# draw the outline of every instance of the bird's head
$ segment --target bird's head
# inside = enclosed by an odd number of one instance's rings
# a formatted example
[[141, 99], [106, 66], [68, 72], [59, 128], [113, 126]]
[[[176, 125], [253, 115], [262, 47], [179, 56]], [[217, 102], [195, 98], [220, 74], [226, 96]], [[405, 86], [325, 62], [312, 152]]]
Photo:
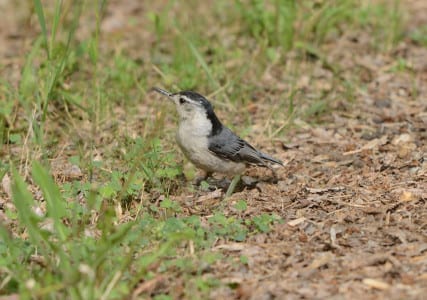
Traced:
[[193, 119], [197, 117], [204, 116], [208, 117], [209, 115], [213, 114], [213, 108], [210, 102], [203, 96], [195, 92], [189, 91], [183, 91], [175, 93], [171, 93], [162, 89], [158, 88], [153, 88], [153, 90], [167, 97], [174, 102], [179, 115], [181, 120]]

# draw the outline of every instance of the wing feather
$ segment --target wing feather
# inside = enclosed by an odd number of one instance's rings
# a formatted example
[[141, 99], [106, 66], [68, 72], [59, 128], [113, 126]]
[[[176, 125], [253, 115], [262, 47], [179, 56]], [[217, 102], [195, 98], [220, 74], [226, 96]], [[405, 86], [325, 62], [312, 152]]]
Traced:
[[248, 143], [233, 133], [230, 129], [224, 127], [219, 134], [210, 137], [209, 145], [208, 147], [210, 151], [214, 153], [218, 156], [224, 159], [229, 160], [236, 162], [244, 162], [250, 164], [262, 165], [266, 166], [266, 161], [281, 164], [281, 162], [277, 160], [272, 158], [265, 154], [257, 150], [252, 146]]

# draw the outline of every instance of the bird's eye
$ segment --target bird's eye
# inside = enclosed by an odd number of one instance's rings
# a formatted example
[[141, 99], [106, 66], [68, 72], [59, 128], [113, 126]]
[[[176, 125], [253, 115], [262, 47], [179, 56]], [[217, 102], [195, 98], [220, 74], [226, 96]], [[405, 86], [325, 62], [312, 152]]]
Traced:
[[182, 104], [186, 102], [186, 99], [184, 97], [180, 97], [179, 100], [180, 104]]

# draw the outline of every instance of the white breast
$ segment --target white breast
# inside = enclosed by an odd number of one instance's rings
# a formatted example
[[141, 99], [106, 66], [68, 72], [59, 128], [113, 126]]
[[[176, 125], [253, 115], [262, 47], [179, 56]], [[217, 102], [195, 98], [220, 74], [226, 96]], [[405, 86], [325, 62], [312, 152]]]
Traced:
[[217, 172], [232, 175], [239, 174], [243, 172], [245, 168], [245, 164], [241, 163], [237, 163], [219, 158], [212, 153], [208, 148], [208, 137], [211, 131], [212, 126], [209, 120], [206, 117], [202, 116], [185, 120], [181, 120], [176, 136], [178, 144], [186, 157], [196, 166], [206, 171], [213, 172]]

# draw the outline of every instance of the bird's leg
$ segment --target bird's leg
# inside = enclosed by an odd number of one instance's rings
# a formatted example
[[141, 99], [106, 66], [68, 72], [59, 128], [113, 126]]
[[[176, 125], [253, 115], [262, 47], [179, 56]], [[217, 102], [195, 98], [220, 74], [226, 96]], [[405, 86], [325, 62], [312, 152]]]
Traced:
[[235, 175], [230, 184], [225, 195], [225, 198], [227, 198], [231, 196], [231, 195], [234, 191], [241, 178], [241, 177], [240, 173], [239, 175]]
[[204, 172], [204, 175], [196, 178], [195, 183], [198, 186], [200, 186], [201, 183], [210, 177], [212, 177], [213, 172], [209, 172], [208, 171]]
[[277, 172], [270, 166], [267, 166], [267, 168], [271, 170], [273, 177], [272, 179], [275, 184], [278, 180]]

